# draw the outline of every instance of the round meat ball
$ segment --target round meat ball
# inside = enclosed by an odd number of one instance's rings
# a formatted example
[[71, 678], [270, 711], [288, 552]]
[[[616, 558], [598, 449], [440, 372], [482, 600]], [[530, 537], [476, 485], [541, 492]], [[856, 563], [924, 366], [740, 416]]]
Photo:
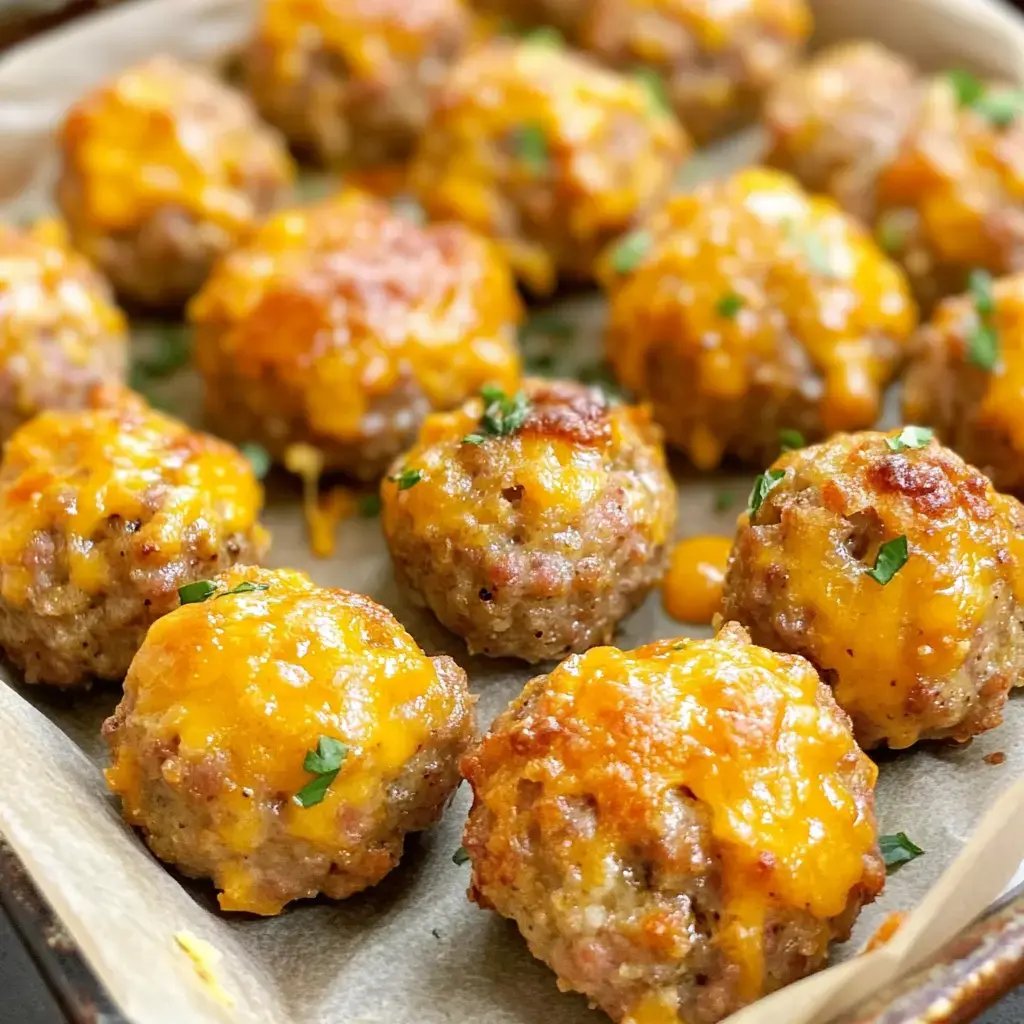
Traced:
[[461, 0], [288, 0], [265, 0], [259, 24], [245, 59], [246, 86], [263, 116], [283, 131], [297, 149], [325, 164], [341, 167], [396, 162], [408, 158], [425, 123], [434, 96], [449, 66], [469, 44], [471, 16]]
[[559, 657], [611, 641], [618, 623], [641, 602], [663, 573], [675, 518], [675, 489], [665, 464], [660, 435], [643, 408], [609, 404], [600, 391], [576, 383], [530, 380], [514, 397], [490, 390], [455, 412], [428, 417], [413, 448], [398, 460], [382, 487], [384, 532], [399, 581], [432, 610], [442, 624], [465, 640], [471, 653], [516, 657], [532, 662]]
[[29, 682], [66, 687], [124, 676], [150, 625], [176, 605], [178, 587], [239, 562], [257, 562], [269, 547], [269, 536], [257, 521], [263, 494], [247, 460], [234, 448], [151, 409], [132, 394], [95, 396], [110, 404], [86, 410], [44, 412], [18, 429], [6, 443], [0, 468], [0, 646]]
[[894, 155], [908, 129], [920, 92], [916, 70], [906, 59], [871, 41], [852, 41], [833, 46], [819, 53], [813, 60], [786, 73], [771, 92], [765, 102], [764, 121], [769, 137], [767, 162], [794, 175], [806, 189], [832, 195], [843, 208], [868, 224], [874, 223], [877, 180], [882, 169]]
[[741, 521], [726, 575], [722, 614], [743, 624], [756, 642], [778, 651], [803, 655], [817, 667], [852, 720], [857, 739], [864, 748], [905, 748], [921, 740], [948, 739], [963, 741], [1000, 723], [1008, 692], [1022, 677], [1024, 655], [1024, 511], [1015, 499], [998, 494], [983, 475], [913, 426], [898, 432], [839, 435], [822, 444], [783, 455], [755, 485], [749, 516]]
[[1024, 273], [991, 282], [985, 275], [976, 276], [973, 293], [944, 300], [914, 338], [910, 349], [903, 404], [905, 420], [934, 427], [942, 440], [988, 476], [998, 490], [1024, 497]]
[[608, 358], [622, 385], [651, 404], [669, 442], [680, 448], [699, 469], [712, 469], [727, 456], [762, 465], [778, 453], [780, 430], [797, 430], [810, 440], [838, 430], [872, 426], [879, 414], [883, 390], [901, 364], [904, 345], [916, 324], [916, 310], [902, 271], [886, 258], [863, 229], [828, 198], [804, 194], [790, 177], [778, 172], [753, 167], [674, 198], [644, 228], [613, 248], [606, 263], [611, 312], [606, 339]]
[[108, 284], [87, 261], [69, 248], [63, 227], [56, 221], [43, 221], [28, 231], [0, 224], [0, 441], [5, 440], [24, 422], [44, 409], [78, 409], [86, 406], [95, 387], [123, 385], [127, 374], [128, 342], [125, 318], [113, 301]]
[[885, 883], [873, 809], [876, 768], [855, 744], [847, 719], [808, 662], [753, 646], [744, 630], [730, 623], [712, 640], [661, 640], [630, 652], [604, 647], [568, 659], [547, 676], [534, 678], [461, 763], [475, 796], [463, 842], [472, 862], [471, 900], [516, 921], [533, 954], [555, 970], [560, 989], [579, 991], [617, 1022], [663, 1021], [714, 1024], [760, 997], [823, 967], [831, 940], [846, 940], [862, 905], [872, 901]]
[[112, 753], [107, 784], [121, 799], [125, 820], [140, 829], [154, 854], [188, 875], [213, 879], [221, 909], [275, 916], [289, 901], [324, 894], [339, 900], [377, 883], [399, 863], [406, 834], [425, 829], [438, 819], [459, 781], [457, 761], [473, 737], [473, 704], [463, 671], [447, 656], [428, 658], [390, 612], [362, 595], [316, 587], [303, 572], [238, 567], [216, 577], [188, 602], [153, 625], [130, 668], [122, 701], [103, 729]]
[[474, 50], [455, 66], [444, 84], [413, 161], [409, 180], [431, 218], [461, 220], [499, 241], [519, 278], [535, 293], [551, 293], [559, 278], [589, 280], [598, 253], [664, 196], [688, 151], [688, 141], [671, 115], [657, 106], [642, 83], [603, 69], [548, 42], [498, 40]]
[[366, 479], [377, 479], [394, 457], [411, 443], [423, 418], [432, 410], [454, 408], [488, 382], [514, 389], [520, 370], [516, 336], [521, 307], [509, 269], [491, 243], [455, 223], [421, 227], [393, 213], [386, 204], [352, 190], [314, 206], [284, 211], [268, 220], [244, 245], [223, 259], [189, 309], [196, 327], [196, 359], [204, 377], [207, 418], [216, 431], [229, 438], [262, 443], [278, 462], [293, 444], [308, 444], [322, 453], [325, 467]]
[[289, 190], [295, 170], [277, 132], [260, 122], [247, 99], [198, 68], [184, 66], [167, 57], [159, 57], [128, 70], [78, 102], [67, 115], [58, 135], [62, 167], [56, 195], [75, 245], [106, 273], [120, 296], [131, 303], [151, 307], [178, 307], [199, 289], [216, 257], [228, 250]]

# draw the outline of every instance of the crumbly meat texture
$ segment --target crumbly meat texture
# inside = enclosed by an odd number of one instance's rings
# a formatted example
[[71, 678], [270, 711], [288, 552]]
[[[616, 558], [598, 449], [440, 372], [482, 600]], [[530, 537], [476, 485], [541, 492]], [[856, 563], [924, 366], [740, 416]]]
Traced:
[[0, 226], [0, 397], [0, 441], [7, 439], [25, 420], [46, 409], [74, 409], [86, 407], [95, 388], [123, 385], [127, 374], [128, 342], [125, 318], [114, 303], [108, 284], [89, 262], [69, 248], [63, 227], [56, 221], [42, 221], [26, 232], [10, 226]]
[[[458, 760], [473, 738], [473, 712], [464, 672], [447, 656], [428, 658], [388, 612], [363, 596], [315, 587], [303, 573], [239, 568], [215, 578], [219, 593], [204, 603], [184, 606], [154, 627], [133, 663], [122, 701], [103, 729], [113, 757], [107, 783], [122, 800], [126, 820], [140, 828], [153, 853], [191, 876], [212, 878], [219, 889], [222, 909], [274, 915], [292, 900], [324, 894], [339, 900], [379, 882], [399, 862], [406, 834], [428, 828], [440, 815], [459, 780]], [[348, 748], [320, 803], [302, 807], [296, 797], [313, 777], [303, 764], [325, 735]], [[241, 583], [267, 589], [234, 594]]]
[[551, 675], [534, 678], [461, 765], [475, 795], [463, 842], [472, 862], [471, 900], [516, 921], [533, 954], [556, 971], [560, 989], [580, 991], [616, 1021], [654, 1019], [714, 1024], [746, 1004], [823, 966], [830, 941], [846, 939], [862, 904], [872, 901], [885, 882], [873, 814], [874, 767], [855, 745], [847, 718], [806, 661], [753, 647], [743, 630], [730, 623], [715, 640], [660, 641], [629, 653], [602, 647], [563, 662]]
[[[850, 717], [861, 746], [903, 748], [921, 740], [950, 739], [961, 742], [1000, 723], [1007, 695], [1024, 670], [1024, 511], [1014, 498], [998, 494], [979, 472], [933, 440], [922, 447], [892, 451], [897, 434], [866, 433], [835, 436], [826, 443], [784, 455], [772, 466], [773, 484], [757, 511], [741, 521], [726, 575], [722, 614], [746, 625], [755, 641], [775, 650], [803, 655], [817, 667]], [[905, 537], [909, 556], [885, 584], [870, 575], [883, 544], [892, 545]]]
[[6, 444], [0, 475], [0, 647], [28, 681], [64, 687], [89, 685], [93, 679], [122, 679], [150, 624], [175, 606], [179, 586], [242, 562], [258, 562], [268, 549], [269, 538], [257, 519], [263, 496], [246, 459], [227, 444], [201, 434], [128, 398], [105, 409], [44, 413], [18, 430]]
[[[979, 313], [975, 295], [958, 296], [943, 301], [929, 322], [918, 331], [910, 347], [903, 406], [905, 421], [933, 426], [941, 439], [991, 479], [996, 489], [1024, 499], [1024, 273], [995, 281], [992, 287], [994, 310], [991, 314]], [[995, 359], [988, 364], [985, 332], [989, 329], [995, 333]]]
[[[524, 388], [530, 407], [522, 426], [503, 438], [478, 433], [485, 403], [475, 399], [457, 413], [429, 417], [412, 449], [396, 461], [382, 487], [384, 532], [398, 579], [474, 652], [536, 661], [559, 657], [610, 641], [620, 620], [638, 605], [663, 574], [675, 517], [675, 494], [657, 431], [643, 409], [608, 405], [600, 392], [572, 382], [528, 381]], [[401, 472], [421, 474], [416, 485], [400, 490]], [[480, 444], [462, 440], [475, 434]]]
[[275, 130], [260, 122], [248, 100], [201, 69], [182, 65], [168, 57], [159, 57], [128, 70], [79, 101], [68, 113], [58, 133], [62, 167], [55, 194], [75, 245], [103, 270], [123, 300], [140, 306], [173, 309], [181, 306], [203, 283], [214, 261], [227, 251], [288, 193], [295, 172], [282, 139]]
[[345, 167], [391, 163], [408, 158], [427, 119], [433, 99], [449, 67], [470, 42], [471, 18], [462, 0], [272, 0], [267, 0], [244, 62], [246, 87], [264, 118], [281, 130], [297, 150], [325, 165]]
[[918, 320], [905, 275], [875, 244], [867, 232], [829, 198], [806, 195], [787, 174], [761, 168], [749, 168], [670, 200], [639, 232], [609, 253], [602, 271], [610, 304], [605, 350], [616, 376], [628, 391], [650, 403], [669, 443], [681, 449], [698, 469], [713, 469], [728, 457], [761, 465], [778, 454], [781, 430], [796, 430], [812, 441], [835, 431], [872, 426], [879, 415], [883, 391], [902, 363], [904, 347]]
[[491, 243], [456, 223], [419, 227], [363, 193], [351, 190], [317, 205], [280, 212], [221, 263], [189, 308], [196, 328], [196, 359], [204, 378], [207, 422], [224, 437], [260, 443], [280, 462], [293, 444], [310, 445], [321, 453], [325, 468], [376, 480], [394, 457], [410, 445], [427, 412], [455, 407], [488, 383], [513, 389], [521, 371], [515, 335], [522, 308], [509, 270]]
[[813, 60], [788, 72], [770, 93], [765, 103], [764, 122], [769, 138], [766, 162], [795, 176], [807, 190], [831, 195], [842, 207], [866, 224], [874, 224], [878, 175], [898, 149], [908, 129], [921, 93], [917, 71], [907, 60], [873, 42], [857, 40], [832, 46], [817, 54]]
[[649, 91], [638, 80], [603, 69], [581, 56], [539, 40], [519, 42], [498, 40], [473, 50], [456, 65], [444, 83], [409, 171], [412, 188], [432, 220], [459, 219], [499, 242], [519, 279], [535, 294], [552, 293], [559, 280], [590, 280], [599, 252], [665, 196], [690, 147], [687, 138], [670, 113], [653, 104]]

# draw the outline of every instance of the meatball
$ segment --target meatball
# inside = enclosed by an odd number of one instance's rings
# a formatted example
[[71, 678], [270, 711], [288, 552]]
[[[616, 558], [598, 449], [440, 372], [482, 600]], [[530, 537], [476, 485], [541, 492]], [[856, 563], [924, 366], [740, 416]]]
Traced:
[[148, 307], [178, 307], [201, 286], [215, 258], [232, 247], [290, 186], [294, 169], [278, 133], [259, 122], [247, 100], [200, 69], [184, 66], [167, 57], [160, 57], [126, 71], [73, 106], [60, 129], [61, 174], [56, 197], [67, 221], [74, 244], [106, 273], [123, 299]]
[[606, 353], [623, 386], [651, 402], [669, 442], [679, 447], [699, 469], [715, 468], [726, 455], [761, 464], [778, 454], [780, 430], [795, 429], [811, 440], [834, 431], [872, 425], [878, 416], [883, 390], [900, 365], [903, 348], [916, 323], [916, 310], [901, 270], [884, 256], [867, 233], [828, 198], [804, 195], [793, 180], [781, 173], [753, 167], [674, 198], [644, 229], [620, 243], [607, 260], [610, 309]]
[[434, 94], [448, 68], [469, 43], [470, 17], [461, 0], [294, 0], [265, 0], [259, 25], [245, 61], [247, 87], [261, 113], [284, 132], [296, 148], [323, 163], [338, 166], [394, 162], [408, 158], [428, 116]]
[[6, 443], [0, 468], [0, 646], [29, 682], [68, 686], [123, 677], [150, 624], [176, 605], [178, 587], [239, 562], [255, 562], [265, 554], [270, 539], [257, 520], [263, 495], [247, 460], [232, 447], [150, 409], [137, 397], [127, 393], [110, 397], [109, 405], [84, 410], [44, 412], [17, 430]]
[[866, 223], [874, 221], [876, 187], [880, 171], [894, 155], [908, 129], [920, 91], [915, 70], [907, 60], [872, 42], [856, 41], [833, 46], [821, 52], [814, 60], [787, 73], [767, 97], [764, 118], [769, 137], [767, 162], [793, 174], [807, 189], [832, 195], [842, 207]]
[[754, 641], [778, 651], [803, 655], [816, 666], [851, 719], [861, 746], [904, 748], [927, 738], [963, 741], [1000, 723], [1007, 695], [1024, 668], [1024, 511], [1015, 499], [998, 494], [986, 478], [919, 428], [908, 427], [897, 433], [839, 434], [823, 444], [783, 455], [756, 483], [748, 517], [741, 519], [726, 575], [722, 614], [747, 626]]
[[1024, 273], [992, 282], [983, 275], [975, 275], [973, 293], [942, 301], [929, 323], [922, 327], [912, 342], [904, 393], [904, 414], [907, 421], [935, 427], [940, 437], [966, 460], [982, 469], [997, 489], [1024, 497]]
[[122, 385], [126, 377], [128, 352], [126, 322], [112, 299], [108, 284], [84, 258], [70, 250], [62, 225], [45, 220], [28, 232], [0, 224], [0, 441], [7, 439], [19, 425], [43, 409], [73, 409], [85, 407], [95, 386]]
[[132, 663], [120, 705], [104, 727], [113, 763], [106, 773], [109, 788], [121, 798], [125, 820], [140, 828], [153, 853], [188, 875], [214, 879], [221, 909], [275, 916], [291, 900], [324, 894], [341, 899], [377, 883], [399, 863], [406, 833], [425, 829], [437, 819], [459, 781], [458, 759], [473, 738], [473, 710], [464, 672], [449, 657], [427, 657], [391, 613], [365, 596], [316, 587], [303, 572], [238, 567], [213, 578], [199, 594], [182, 592], [183, 604], [153, 626]]
[[876, 768], [856, 746], [847, 719], [808, 662], [753, 646], [742, 629], [730, 623], [712, 640], [662, 640], [631, 651], [603, 647], [568, 659], [548, 675], [533, 679], [461, 765], [475, 795], [463, 842], [472, 862], [471, 900], [516, 921], [533, 954], [556, 971], [560, 989], [580, 991], [617, 1022], [668, 1021], [714, 1024], [750, 1002], [823, 966], [829, 941], [846, 939], [863, 903], [871, 902], [885, 883], [873, 811]]
[[410, 184], [433, 219], [460, 219], [499, 241], [519, 278], [535, 293], [551, 293], [559, 277], [587, 280], [592, 276], [596, 257], [608, 242], [626, 230], [667, 192], [689, 146], [673, 117], [653, 103], [649, 91], [639, 82], [602, 69], [547, 42], [498, 40], [477, 49], [457, 64], [445, 82], [412, 164]]
[[532, 380], [514, 397], [489, 389], [456, 412], [428, 417], [413, 448], [398, 460], [382, 487], [384, 532], [399, 581], [428, 606], [445, 626], [465, 640], [470, 651], [534, 661], [565, 656], [611, 640], [619, 621], [634, 609], [662, 576], [675, 518], [675, 491], [665, 465], [660, 435], [643, 408], [608, 404], [601, 392], [576, 383]]
[[420, 227], [365, 194], [352, 190], [314, 206], [284, 211], [267, 221], [245, 244], [222, 261], [189, 309], [196, 327], [196, 358], [205, 380], [206, 415], [218, 434], [244, 441], [259, 441], [277, 461], [295, 443], [309, 444], [323, 453], [325, 467], [367, 479], [377, 478], [397, 454], [409, 446], [427, 412], [455, 407], [488, 382], [512, 389], [520, 378], [516, 330], [522, 310], [509, 269], [491, 243], [455, 223]]

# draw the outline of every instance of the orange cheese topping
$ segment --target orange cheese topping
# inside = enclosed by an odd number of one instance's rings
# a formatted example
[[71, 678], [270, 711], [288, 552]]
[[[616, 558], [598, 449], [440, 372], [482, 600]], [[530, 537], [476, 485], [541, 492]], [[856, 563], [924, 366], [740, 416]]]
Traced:
[[[177, 759], [198, 764], [215, 757], [224, 777], [210, 817], [212, 829], [238, 860], [227, 859], [216, 876], [221, 908], [268, 914], [281, 910], [256, 896], [244, 862], [272, 826], [333, 856], [344, 844], [344, 814], [386, 813], [386, 787], [428, 740], [433, 729], [453, 715], [459, 695], [443, 685], [431, 661], [391, 614], [364, 596], [316, 587], [303, 572], [236, 568], [217, 578], [223, 591], [245, 580], [268, 585], [265, 591], [229, 595], [183, 606], [154, 623], [125, 680], [125, 696], [132, 704], [131, 721], [145, 725], [147, 741], [178, 740]], [[269, 822], [265, 800], [297, 793], [311, 778], [302, 765], [307, 752], [316, 748], [320, 735], [339, 739], [349, 750], [322, 802], [308, 808], [284, 798]], [[123, 799], [126, 819], [141, 825], [142, 751], [123, 741], [106, 776], [109, 787]], [[174, 774], [164, 776], [169, 785], [185, 784]]]
[[88, 594], [101, 594], [107, 582], [105, 555], [98, 545], [105, 525], [113, 516], [139, 525], [134, 537], [145, 547], [148, 567], [156, 567], [180, 555], [184, 537], [209, 540], [209, 554], [214, 554], [225, 534], [254, 530], [263, 533], [257, 522], [263, 494], [247, 460], [229, 444], [193, 431], [180, 422], [146, 407], [141, 400], [126, 393], [112, 407], [73, 412], [44, 412], [20, 428], [6, 444], [0, 472], [0, 594], [10, 603], [23, 604], [35, 582], [29, 552], [34, 535], [51, 533], [66, 543], [69, 583]]
[[[671, 346], [692, 370], [699, 392], [722, 402], [736, 402], [756, 384], [789, 379], [793, 357], [783, 347], [792, 339], [824, 380], [819, 412], [827, 432], [871, 425], [879, 413], [882, 390], [897, 368], [900, 349], [916, 325], [916, 310], [902, 271], [882, 254], [869, 235], [828, 198], [805, 195], [791, 178], [777, 171], [752, 168], [672, 199], [652, 220], [647, 230], [650, 243], [636, 270], [622, 278], [606, 267], [611, 296], [608, 356], [624, 386], [643, 394], [647, 360], [654, 346]], [[722, 457], [722, 446], [698, 428], [686, 447], [699, 468], [713, 468]], [[879, 336], [891, 339], [891, 346], [879, 346]], [[722, 302], [735, 304], [723, 314]]]
[[[712, 843], [707, 856], [720, 862], [724, 898], [716, 946], [737, 969], [740, 997], [750, 1001], [770, 988], [764, 961], [768, 922], [775, 909], [805, 909], [822, 920], [840, 914], [877, 859], [872, 793], [877, 769], [857, 748], [848, 725], [808, 662], [751, 645], [742, 630], [728, 629], [713, 640], [664, 640], [627, 652], [606, 646], [569, 658], [527, 690], [515, 716], [486, 736], [477, 751], [462, 763], [477, 800], [493, 815], [483, 843], [470, 847], [475, 872], [514, 884], [519, 844], [538, 841], [518, 836], [526, 827], [559, 839], [545, 846], [549, 874], [580, 890], [562, 894], [582, 906], [594, 900], [640, 854], [660, 878], [687, 877], [696, 870], [690, 844], [664, 841], [664, 823], [682, 788], [705, 810]], [[652, 955], [685, 954], [692, 939], [667, 925], [663, 904], [654, 901], [630, 929], [630, 942], [651, 947]], [[626, 1019], [646, 1022], [678, 1021], [678, 989], [672, 984], [648, 994]], [[567, 822], [567, 807], [593, 806], [594, 828], [572, 829]], [[517, 811], [524, 783], [534, 783], [539, 791], [527, 816]], [[879, 889], [878, 871], [867, 888]]]
[[99, 233], [133, 229], [163, 207], [179, 209], [211, 223], [234, 236], [252, 224], [257, 212], [245, 186], [255, 171], [281, 185], [288, 183], [294, 176], [293, 164], [278, 137], [259, 123], [247, 101], [200, 69], [186, 67], [167, 57], [159, 57], [128, 70], [72, 107], [61, 129], [60, 143], [67, 172], [73, 174], [80, 189], [81, 219]]
[[600, 69], [560, 48], [528, 42], [497, 41], [472, 52], [452, 70], [425, 134], [411, 173], [411, 183], [425, 209], [435, 219], [458, 219], [499, 240], [516, 272], [538, 293], [552, 290], [560, 263], [578, 266], [581, 252], [628, 228], [639, 214], [661, 197], [689, 146], [673, 117], [656, 109], [647, 90], [635, 80]]
[[188, 310], [197, 325], [215, 329], [198, 334], [197, 360], [202, 369], [227, 360], [240, 375], [271, 376], [282, 384], [282, 402], [295, 395], [312, 430], [337, 440], [358, 440], [368, 407], [411, 377], [435, 408], [452, 407], [487, 383], [513, 389], [520, 375], [515, 330], [522, 309], [507, 267], [489, 243], [457, 225], [417, 226], [365, 194], [351, 190], [314, 206], [283, 211], [262, 224], [247, 245], [226, 256]]
[[681, 622], [710, 625], [716, 613], [720, 613], [726, 565], [732, 544], [732, 538], [712, 536], [696, 536], [681, 541], [673, 547], [668, 571], [662, 583], [662, 599], [665, 610], [673, 618]]
[[[854, 719], [874, 724], [892, 748], [911, 746], [919, 737], [920, 720], [906, 710], [929, 698], [928, 685], [939, 685], [964, 665], [979, 625], [989, 615], [1001, 584], [1007, 583], [1016, 600], [1024, 599], [1024, 539], [1014, 527], [1013, 499], [996, 493], [987, 479], [936, 444], [897, 453], [888, 451], [881, 433], [864, 433], [846, 443], [829, 443], [785, 454], [773, 465], [787, 474], [751, 520], [753, 526], [775, 520], [774, 497], [795, 487], [819, 490], [824, 507], [812, 516], [788, 518], [772, 544], [752, 545], [752, 574], [760, 576], [782, 563], [787, 569], [784, 609], [813, 609], [803, 646], [822, 671], [833, 671], [835, 697]], [[909, 559], [884, 587], [866, 574], [865, 567], [873, 565], [880, 543], [906, 536]], [[860, 516], [877, 525], [878, 541], [863, 553], [841, 540], [844, 519], [857, 521]]]

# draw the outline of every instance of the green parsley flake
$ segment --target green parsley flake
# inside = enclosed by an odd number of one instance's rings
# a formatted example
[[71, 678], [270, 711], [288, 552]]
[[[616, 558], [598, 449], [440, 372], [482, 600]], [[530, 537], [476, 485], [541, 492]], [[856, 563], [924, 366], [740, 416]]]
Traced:
[[249, 581], [243, 581], [234, 587], [223, 592], [217, 595], [216, 599], [220, 599], [227, 596], [256, 592], [266, 592], [269, 588], [269, 584], [253, 583]]
[[389, 481], [396, 483], [399, 491], [404, 491], [410, 489], [422, 480], [422, 473], [419, 469], [411, 468], [405, 468], [400, 473], [388, 477]]
[[878, 243], [885, 252], [890, 255], [901, 253], [905, 248], [912, 229], [913, 214], [906, 211], [899, 210], [887, 212], [880, 216], [875, 229], [875, 237]]
[[271, 456], [264, 447], [256, 443], [248, 442], [241, 445], [240, 451], [250, 463], [253, 473], [258, 480], [263, 480], [269, 472], [272, 462]]
[[557, 49], [564, 48], [565, 42], [562, 33], [556, 28], [552, 26], [541, 26], [523, 35], [523, 42], [528, 45], [544, 48]]
[[480, 393], [485, 405], [479, 424], [479, 431], [465, 436], [462, 442], [477, 445], [483, 444], [489, 436], [499, 438], [511, 435], [522, 427], [530, 411], [530, 402], [525, 392], [521, 391], [510, 397], [499, 388], [488, 386], [481, 389]]
[[672, 114], [672, 106], [663, 77], [651, 68], [639, 67], [634, 70], [634, 77], [645, 90], [647, 94], [651, 108], [658, 114]]
[[993, 320], [995, 309], [995, 300], [993, 290], [993, 279], [990, 273], [981, 269], [971, 271], [968, 287], [973, 303], [978, 322], [968, 336], [968, 361], [983, 370], [991, 371], [999, 361], [999, 339], [997, 330]]
[[191, 343], [189, 330], [185, 327], [164, 327], [159, 330], [158, 335], [159, 340], [149, 355], [133, 360], [130, 376], [130, 386], [144, 395], [154, 382], [167, 377], [188, 364], [191, 353]]
[[886, 586], [906, 563], [909, 557], [907, 537], [902, 535], [881, 545], [877, 554], [874, 567], [866, 571], [867, 575], [881, 585]]
[[178, 590], [181, 605], [206, 602], [217, 590], [216, 584], [208, 580], [199, 580], [181, 586]]
[[521, 126], [515, 133], [514, 137], [517, 154], [530, 168], [534, 173], [542, 173], [547, 170], [549, 162], [549, 150], [547, 138], [542, 127], [534, 123]]
[[887, 874], [891, 874], [901, 866], [923, 855], [925, 851], [919, 847], [902, 831], [892, 835], [880, 835], [878, 839], [879, 848], [885, 864]]
[[714, 508], [716, 512], [724, 512], [733, 507], [736, 500], [736, 495], [730, 491], [722, 490], [716, 493], [714, 497]]
[[930, 443], [934, 435], [932, 429], [925, 427], [905, 426], [896, 437], [885, 437], [885, 443], [891, 451], [897, 452], [909, 449], [917, 449], [925, 447]]
[[785, 471], [781, 469], [770, 469], [756, 477], [748, 502], [748, 514], [755, 515], [770, 492], [784, 477]]
[[962, 107], [971, 106], [977, 102], [985, 93], [985, 86], [974, 74], [962, 69], [951, 69], [945, 75], [956, 96], [958, 104]]
[[460, 846], [452, 856], [453, 863], [459, 866], [463, 865], [470, 860], [470, 856], [464, 847]]
[[616, 245], [611, 254], [610, 261], [615, 272], [622, 275], [632, 272], [644, 259], [653, 245], [653, 236], [647, 230], [638, 230], [627, 235]]
[[987, 119], [990, 123], [999, 128], [1005, 128], [1012, 124], [1024, 110], [1024, 90], [1012, 89], [994, 89], [986, 92], [971, 105], [973, 109]]
[[715, 308], [717, 315], [722, 318], [731, 320], [735, 318], [744, 305], [744, 299], [736, 293], [730, 292], [720, 297], [717, 302]]
[[303, 769], [315, 777], [304, 786], [294, 797], [295, 802], [306, 809], [322, 802], [330, 785], [337, 776], [348, 751], [347, 745], [336, 738], [321, 735], [318, 740], [316, 749], [307, 751], [303, 763]]
[[359, 515], [363, 518], [373, 518], [380, 514], [381, 506], [381, 497], [377, 494], [368, 494], [362, 496], [359, 500]]
[[806, 442], [803, 435], [799, 430], [793, 429], [783, 429], [779, 431], [779, 439], [781, 447], [783, 451], [789, 451], [802, 448], [806, 446]]

